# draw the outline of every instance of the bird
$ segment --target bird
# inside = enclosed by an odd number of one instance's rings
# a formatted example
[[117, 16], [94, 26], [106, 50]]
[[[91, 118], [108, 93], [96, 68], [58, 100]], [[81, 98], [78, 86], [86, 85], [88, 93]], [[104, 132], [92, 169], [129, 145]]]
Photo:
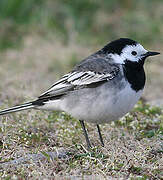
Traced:
[[46, 91], [32, 101], [19, 105], [17, 105], [11, 108], [0, 111], [0, 115], [4, 115], [10, 113], [23, 110], [32, 109], [44, 110], [63, 111], [69, 114], [73, 117], [79, 120], [87, 143], [89, 150], [92, 146], [89, 139], [87, 130], [85, 127], [85, 122], [94, 123], [97, 127], [100, 142], [103, 147], [104, 143], [100, 128], [100, 124], [107, 123], [117, 120], [122, 117], [131, 110], [140, 98], [144, 89], [146, 78], [144, 68], [144, 64], [147, 57], [160, 54], [159, 52], [149, 51], [145, 49], [142, 45], [134, 40], [127, 38], [120, 38], [115, 40], [114, 40], [107, 44], [101, 49], [85, 58], [72, 69], [72, 71], [66, 74], [57, 81]]

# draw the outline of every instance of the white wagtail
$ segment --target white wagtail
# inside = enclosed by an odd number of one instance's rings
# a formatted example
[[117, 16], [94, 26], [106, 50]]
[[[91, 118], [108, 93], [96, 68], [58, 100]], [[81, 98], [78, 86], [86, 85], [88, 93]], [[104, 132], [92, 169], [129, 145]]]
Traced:
[[0, 115], [32, 108], [37, 109], [49, 110], [64, 111], [76, 118], [79, 119], [87, 142], [88, 148], [92, 147], [91, 146], [85, 126], [84, 121], [97, 124], [100, 141], [104, 147], [104, 144], [100, 130], [99, 124], [116, 120], [123, 116], [131, 110], [140, 98], [145, 84], [145, 74], [143, 66], [146, 58], [149, 56], [157, 55], [161, 53], [148, 51], [140, 44], [133, 40], [126, 38], [121, 38], [111, 42], [95, 53], [89, 56], [78, 64], [74, 68], [71, 72], [63, 76], [60, 80], [55, 83], [45, 92], [39, 96], [36, 100], [1, 111], [0, 110]]

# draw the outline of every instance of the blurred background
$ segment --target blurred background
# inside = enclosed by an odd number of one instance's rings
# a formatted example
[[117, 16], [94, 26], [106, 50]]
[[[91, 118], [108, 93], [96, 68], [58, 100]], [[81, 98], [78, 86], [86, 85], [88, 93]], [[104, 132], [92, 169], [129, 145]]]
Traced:
[[[0, 102], [2, 106], [6, 103], [16, 104], [37, 96], [44, 91], [66, 72], [70, 71], [73, 66], [78, 62], [103, 46], [110, 41], [122, 37], [126, 37], [134, 39], [144, 45], [146, 49], [162, 52], [163, 46], [163, 0], [103, 0], [99, 1], [95, 0], [22, 0], [0, 0], [0, 89]], [[144, 95], [147, 100], [157, 103], [163, 103], [163, 99], [162, 95], [163, 89], [163, 69], [162, 71], [163, 62], [162, 55], [149, 59], [145, 67], [147, 74], [147, 84]]]

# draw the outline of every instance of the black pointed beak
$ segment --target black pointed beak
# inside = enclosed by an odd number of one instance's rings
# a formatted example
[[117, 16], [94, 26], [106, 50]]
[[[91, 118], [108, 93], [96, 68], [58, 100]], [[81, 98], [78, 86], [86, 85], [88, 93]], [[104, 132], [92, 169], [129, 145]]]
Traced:
[[153, 56], [160, 54], [159, 52], [155, 52], [149, 51], [142, 56], [146, 57]]

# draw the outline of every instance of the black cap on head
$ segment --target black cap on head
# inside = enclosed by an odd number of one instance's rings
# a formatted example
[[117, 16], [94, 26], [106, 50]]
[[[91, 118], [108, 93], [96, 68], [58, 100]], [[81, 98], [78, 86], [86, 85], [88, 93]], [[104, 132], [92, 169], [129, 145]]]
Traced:
[[122, 38], [115, 40], [111, 42], [105, 46], [104, 47], [102, 50], [104, 53], [113, 53], [113, 54], [115, 53], [120, 55], [122, 51], [123, 48], [127, 45], [135, 45], [139, 44], [135, 41], [127, 38]]

